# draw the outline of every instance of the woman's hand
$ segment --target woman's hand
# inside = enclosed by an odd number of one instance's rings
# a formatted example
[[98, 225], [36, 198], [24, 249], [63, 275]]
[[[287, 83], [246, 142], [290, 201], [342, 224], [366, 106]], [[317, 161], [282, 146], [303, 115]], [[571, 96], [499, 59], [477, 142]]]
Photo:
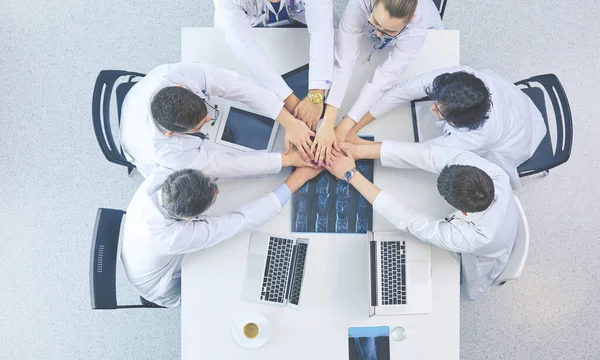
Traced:
[[320, 166], [324, 165], [325, 162], [328, 163], [331, 161], [331, 152], [333, 147], [338, 148], [335, 130], [332, 124], [324, 121], [318, 129], [311, 148], [311, 152], [313, 156], [313, 160]]
[[345, 179], [345, 173], [350, 170], [356, 168], [355, 160], [347, 151], [343, 149], [340, 151], [333, 149], [331, 158], [331, 162], [326, 165], [326, 169], [334, 176], [339, 179]]

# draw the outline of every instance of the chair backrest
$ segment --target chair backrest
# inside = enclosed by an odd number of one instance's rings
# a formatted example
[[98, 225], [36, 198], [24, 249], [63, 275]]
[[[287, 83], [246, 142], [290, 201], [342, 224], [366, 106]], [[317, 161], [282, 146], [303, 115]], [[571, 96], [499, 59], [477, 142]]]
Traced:
[[519, 220], [517, 233], [511, 254], [508, 263], [502, 272], [493, 283], [497, 285], [501, 285], [508, 281], [516, 280], [520, 277], [528, 255], [530, 238], [529, 237], [529, 229], [527, 220], [521, 204], [518, 198], [514, 196], [519, 213]]
[[[573, 138], [573, 129], [571, 112], [568, 100], [561, 83], [554, 74], [544, 74], [517, 82], [515, 85], [523, 87], [522, 90], [532, 101], [542, 113], [548, 131], [538, 148], [532, 157], [518, 167], [518, 172], [521, 177], [534, 174], [551, 169], [566, 162], [570, 156]], [[553, 121], [549, 121], [546, 109], [546, 95], [551, 103], [554, 116]], [[555, 133], [555, 141], [553, 145], [550, 133]]]
[[91, 305], [92, 309], [117, 309], [116, 288], [116, 265], [118, 254], [118, 247], [121, 224], [125, 212], [121, 210], [98, 208], [93, 235], [90, 262], [90, 272], [89, 276], [91, 297]]
[[140, 77], [144, 77], [144, 74], [119, 70], [104, 70], [99, 73], [95, 84], [92, 102], [92, 116], [94, 132], [99, 145], [104, 155], [108, 161], [127, 167], [129, 173], [136, 167], [129, 162], [123, 154], [120, 144], [116, 143], [112, 132], [110, 115], [112, 94], [116, 82], [123, 77], [129, 77], [127, 81], [122, 83], [117, 86], [116, 91], [118, 122], [120, 126], [121, 107], [125, 96], [132, 86], [136, 84]]
[[92, 241], [90, 260], [90, 271], [89, 275], [91, 306], [93, 310], [109, 310], [129, 308], [163, 308], [140, 297], [142, 304], [130, 305], [118, 305], [116, 291], [116, 270], [117, 266], [120, 230], [122, 221], [125, 211], [113, 209], [99, 208], [97, 212]]
[[443, 18], [446, 6], [448, 0], [433, 0], [433, 1], [437, 8], [439, 12], [441, 20]]

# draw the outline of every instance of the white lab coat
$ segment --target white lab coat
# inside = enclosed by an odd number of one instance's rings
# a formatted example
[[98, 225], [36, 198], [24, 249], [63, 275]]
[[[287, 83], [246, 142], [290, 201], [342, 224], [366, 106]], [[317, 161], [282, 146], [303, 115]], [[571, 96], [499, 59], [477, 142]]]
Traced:
[[468, 151], [441, 146], [421, 143], [408, 143], [384, 141], [381, 148], [381, 165], [399, 168], [418, 168], [438, 174], [446, 165], [470, 165], [485, 171], [493, 180], [495, 191], [495, 199], [489, 208], [483, 212], [464, 214], [458, 210], [443, 220], [420, 212], [401, 203], [384, 191], [379, 194], [373, 203], [374, 209], [399, 229], [410, 232], [420, 240], [460, 254], [462, 258], [462, 292], [465, 298], [473, 300], [484, 293], [502, 271], [507, 263], [513, 247], [518, 225], [518, 209], [514, 199], [507, 174], [497, 166]]
[[[399, 82], [408, 65], [414, 58], [425, 41], [428, 29], [442, 29], [443, 25], [436, 7], [432, 0], [420, 0], [414, 18], [404, 32], [391, 42], [387, 47], [394, 46], [387, 59], [377, 67], [372, 79], [364, 85], [356, 101], [347, 115], [357, 122], [367, 113], [369, 109], [386, 91]], [[373, 0], [349, 0], [341, 20], [335, 41], [334, 60], [334, 81], [327, 96], [326, 103], [339, 108], [341, 105], [360, 51], [360, 40], [365, 35], [370, 36], [368, 32], [368, 22], [372, 9]]]
[[198, 62], [180, 62], [180, 63], [161, 65], [149, 72], [138, 84], [134, 85], [125, 98], [122, 109], [121, 120], [121, 141], [126, 158], [135, 165], [144, 177], [148, 177], [155, 168], [160, 165], [176, 170], [187, 168], [201, 169], [209, 177], [236, 177], [257, 175], [271, 173], [278, 173], [281, 169], [281, 154], [255, 153], [234, 154], [205, 147], [201, 139], [191, 135], [183, 134], [165, 135], [166, 131], [157, 125], [151, 115], [150, 105], [154, 95], [160, 90], [168, 86], [182, 85], [210, 103], [208, 97], [215, 96], [234, 101], [239, 101], [255, 109], [258, 113], [276, 119], [284, 104], [273, 94], [234, 72]]
[[531, 99], [507, 79], [489, 70], [478, 71], [466, 66], [440, 69], [414, 77], [392, 88], [369, 110], [374, 117], [379, 117], [401, 104], [426, 96], [426, 88], [430, 86], [439, 74], [463, 71], [471, 73], [483, 81], [490, 92], [493, 105], [489, 113], [489, 117], [480, 128], [473, 130], [457, 128], [443, 121], [444, 135], [429, 141], [434, 144], [449, 146], [471, 151], [501, 167], [509, 174], [512, 186], [515, 190], [520, 187], [520, 179], [516, 168], [533, 155], [546, 134], [547, 130], [542, 115]]
[[[284, 100], [292, 93], [291, 89], [271, 64], [254, 38], [251, 27], [260, 26], [268, 15], [270, 2], [266, 0], [214, 0], [215, 7], [214, 26], [225, 29], [226, 40], [231, 47], [234, 53], [252, 74], [254, 79], [262, 86], [275, 93], [279, 99]], [[310, 44], [309, 89], [329, 89], [333, 76], [333, 49], [334, 45], [333, 14], [332, 0], [294, 0], [298, 2], [305, 2], [305, 10], [291, 17], [295, 20], [307, 24], [310, 37]], [[280, 7], [288, 5], [289, 0], [282, 0]]]
[[161, 189], [163, 182], [173, 171], [164, 167], [158, 167], [144, 182], [136, 192], [127, 210], [123, 235], [121, 257], [127, 277], [140, 295], [150, 301], [162, 306], [171, 307], [180, 305], [181, 267], [185, 254], [208, 248], [234, 236], [240, 232], [257, 228], [278, 214], [281, 209], [281, 204], [274, 193], [270, 193], [229, 213], [218, 216], [206, 216], [194, 221], [184, 221], [176, 220], [167, 215], [161, 205]]

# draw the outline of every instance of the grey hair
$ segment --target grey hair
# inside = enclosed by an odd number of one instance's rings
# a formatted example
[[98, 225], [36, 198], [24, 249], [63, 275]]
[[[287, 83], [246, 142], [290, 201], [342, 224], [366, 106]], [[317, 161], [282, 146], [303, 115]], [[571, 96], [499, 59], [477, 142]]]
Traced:
[[217, 188], [210, 178], [204, 175], [200, 170], [188, 169], [173, 172], [165, 181], [162, 186], [162, 205], [166, 212], [173, 217], [186, 219], [197, 217], [207, 210], [212, 204]]

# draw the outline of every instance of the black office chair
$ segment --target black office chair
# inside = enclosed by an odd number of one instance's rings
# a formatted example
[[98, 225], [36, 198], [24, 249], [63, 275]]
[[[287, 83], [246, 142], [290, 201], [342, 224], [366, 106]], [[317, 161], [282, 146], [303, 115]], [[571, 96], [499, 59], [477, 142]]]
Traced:
[[433, 0], [434, 3], [438, 9], [440, 16], [441, 19], [443, 19], [444, 14], [446, 6], [448, 0]]
[[89, 278], [90, 284], [91, 306], [93, 310], [110, 310], [128, 308], [163, 308], [140, 297], [141, 305], [117, 305], [116, 286], [116, 266], [118, 254], [118, 246], [121, 223], [125, 212], [121, 210], [101, 208], [98, 208], [92, 242], [90, 264], [90, 271]]
[[117, 106], [117, 117], [118, 123], [120, 126], [121, 109], [125, 96], [130, 90], [144, 74], [119, 70], [102, 70], [98, 76], [95, 85], [92, 102], [92, 115], [94, 131], [99, 145], [103, 153], [107, 160], [113, 163], [127, 167], [129, 175], [132, 171], [136, 167], [128, 161], [124, 155], [120, 144], [116, 144], [111, 130], [110, 113], [110, 104], [114, 86], [117, 81], [124, 77], [128, 77], [127, 81], [121, 83], [116, 87], [115, 91]]
[[[546, 136], [545, 136], [532, 157], [518, 167], [518, 172], [520, 177], [527, 176], [542, 172], [548, 174], [549, 170], [564, 163], [569, 159], [571, 151], [573, 138], [572, 116], [567, 97], [559, 80], [554, 74], [546, 74], [535, 76], [515, 83], [515, 85], [522, 87], [522, 91], [528, 96], [542, 113], [547, 130]], [[554, 112], [554, 124], [556, 127], [556, 143], [552, 145], [551, 134], [546, 106], [546, 96], [548, 96]]]

